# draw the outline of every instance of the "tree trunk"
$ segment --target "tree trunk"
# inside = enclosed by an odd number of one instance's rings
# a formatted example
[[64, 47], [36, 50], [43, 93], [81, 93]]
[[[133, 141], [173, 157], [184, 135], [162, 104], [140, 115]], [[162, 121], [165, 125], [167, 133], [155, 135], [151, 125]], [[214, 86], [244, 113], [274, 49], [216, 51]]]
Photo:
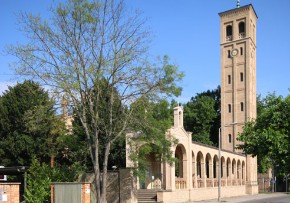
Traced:
[[100, 175], [99, 171], [95, 171], [95, 180], [96, 194], [96, 203], [102, 203], [101, 199], [100, 186]]
[[[100, 176], [101, 178], [100, 173], [99, 163], [98, 154], [98, 147], [96, 147], [94, 148], [95, 158], [94, 171], [95, 175], [95, 179], [96, 195], [97, 195], [96, 199], [96, 203], [102, 203], [101, 192], [101, 183]], [[96, 140], [96, 144], [94, 145], [98, 146], [98, 140]], [[91, 157], [92, 159], [94, 158], [92, 157]]]
[[110, 150], [110, 146], [111, 146], [110, 142], [108, 143], [107, 143], [104, 155], [103, 171], [102, 178], [102, 183], [101, 188], [102, 186], [101, 193], [101, 203], [107, 203], [107, 198], [106, 200], [107, 192], [107, 171], [108, 161]]
[[51, 155], [50, 160], [50, 167], [53, 168], [54, 168], [55, 159], [55, 155]]

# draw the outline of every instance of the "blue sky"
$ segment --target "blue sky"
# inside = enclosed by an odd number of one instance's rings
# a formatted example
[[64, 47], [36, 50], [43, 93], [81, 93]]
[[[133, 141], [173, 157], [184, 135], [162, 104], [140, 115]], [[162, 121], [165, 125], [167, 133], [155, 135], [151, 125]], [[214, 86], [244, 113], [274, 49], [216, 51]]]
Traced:
[[[148, 18], [148, 26], [151, 28], [153, 37], [150, 52], [152, 56], [168, 54], [172, 62], [179, 66], [180, 70], [184, 71], [185, 77], [182, 83], [183, 91], [181, 97], [177, 99], [181, 102], [186, 102], [197, 93], [216, 88], [220, 83], [220, 73], [219, 18], [218, 13], [224, 11], [235, 8], [236, 6], [236, 0], [184, 0], [180, 1], [174, 0], [125, 0], [129, 8], [143, 10], [143, 16]], [[264, 96], [269, 92], [275, 91], [276, 94], [285, 96], [289, 94], [290, 68], [290, 15], [289, 11], [290, 5], [290, 0], [284, 0], [275, 1], [267, 0], [241, 0], [241, 6], [246, 5], [251, 3], [254, 7], [259, 18], [257, 25], [257, 93]], [[2, 53], [4, 46], [8, 44], [25, 41], [22, 35], [17, 28], [17, 20], [16, 15], [20, 10], [46, 15], [47, 11], [52, 0], [2, 0], [0, 10], [1, 27], [0, 38], [0, 92], [6, 88], [7, 84], [14, 84], [18, 79], [9, 68], [9, 63], [12, 62], [13, 58]]]

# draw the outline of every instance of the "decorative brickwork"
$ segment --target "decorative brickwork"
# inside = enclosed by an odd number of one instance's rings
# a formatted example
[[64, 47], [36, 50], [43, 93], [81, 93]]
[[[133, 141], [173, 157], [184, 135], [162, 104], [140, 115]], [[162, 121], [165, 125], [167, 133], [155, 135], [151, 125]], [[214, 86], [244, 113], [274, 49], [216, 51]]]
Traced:
[[83, 183], [82, 186], [82, 203], [90, 203], [91, 188], [91, 184], [89, 183]]
[[2, 200], [3, 203], [19, 203], [20, 201], [20, 183], [0, 183], [0, 189]]

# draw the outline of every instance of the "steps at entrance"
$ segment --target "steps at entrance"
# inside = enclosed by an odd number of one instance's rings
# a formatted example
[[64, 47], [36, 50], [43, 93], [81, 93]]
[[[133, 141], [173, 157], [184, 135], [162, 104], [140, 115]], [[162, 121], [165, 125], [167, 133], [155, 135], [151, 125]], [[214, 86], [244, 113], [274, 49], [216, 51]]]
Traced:
[[139, 189], [137, 192], [138, 203], [157, 203], [157, 190], [149, 189]]

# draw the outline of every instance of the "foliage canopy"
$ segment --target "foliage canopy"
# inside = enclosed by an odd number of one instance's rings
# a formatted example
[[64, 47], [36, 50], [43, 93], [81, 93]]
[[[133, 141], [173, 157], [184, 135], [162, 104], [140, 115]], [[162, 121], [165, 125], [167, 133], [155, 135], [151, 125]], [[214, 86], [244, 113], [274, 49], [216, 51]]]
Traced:
[[[145, 22], [138, 13], [132, 15], [127, 11], [123, 1], [105, 0], [68, 0], [65, 4], [60, 4], [52, 9], [52, 18], [47, 21], [38, 16], [22, 13], [20, 17], [22, 30], [30, 41], [26, 44], [11, 46], [7, 51], [18, 58], [16, 70], [19, 74], [34, 78], [55, 90], [59, 95], [67, 98], [69, 106], [73, 107], [75, 114], [80, 120], [85, 132], [96, 180], [97, 196], [97, 202], [106, 202], [106, 179], [108, 164], [108, 159], [112, 144], [120, 137], [125, 135], [132, 126], [136, 119], [136, 112], [143, 106], [151, 103], [137, 103], [139, 99], [146, 98], [153, 102], [165, 96], [178, 96], [182, 90], [177, 84], [184, 75], [178, 71], [177, 66], [170, 63], [167, 56], [161, 58], [155, 63], [149, 62], [147, 51], [149, 39], [149, 34], [145, 26]], [[100, 161], [100, 145], [104, 146], [102, 163]]]
[[267, 97], [260, 101], [259, 113], [256, 120], [251, 121], [246, 124], [243, 132], [240, 136], [239, 139], [245, 143], [239, 147], [245, 150], [246, 153], [256, 155], [258, 156], [259, 166], [260, 172], [264, 172], [270, 167], [279, 165], [283, 173], [289, 173], [290, 169], [289, 161], [290, 161], [289, 151], [290, 147], [290, 97], [289, 95], [285, 98], [281, 96], [277, 96], [274, 94], [269, 94]]
[[0, 155], [2, 156], [1, 165], [7, 166], [30, 165], [32, 156], [37, 157], [43, 161], [47, 162], [51, 159], [53, 159], [62, 146], [58, 139], [66, 134], [65, 127], [60, 118], [55, 115], [55, 111], [53, 105], [54, 104], [53, 100], [49, 97], [48, 92], [41, 88], [38, 83], [27, 80], [12, 87], [9, 87], [0, 98]]

